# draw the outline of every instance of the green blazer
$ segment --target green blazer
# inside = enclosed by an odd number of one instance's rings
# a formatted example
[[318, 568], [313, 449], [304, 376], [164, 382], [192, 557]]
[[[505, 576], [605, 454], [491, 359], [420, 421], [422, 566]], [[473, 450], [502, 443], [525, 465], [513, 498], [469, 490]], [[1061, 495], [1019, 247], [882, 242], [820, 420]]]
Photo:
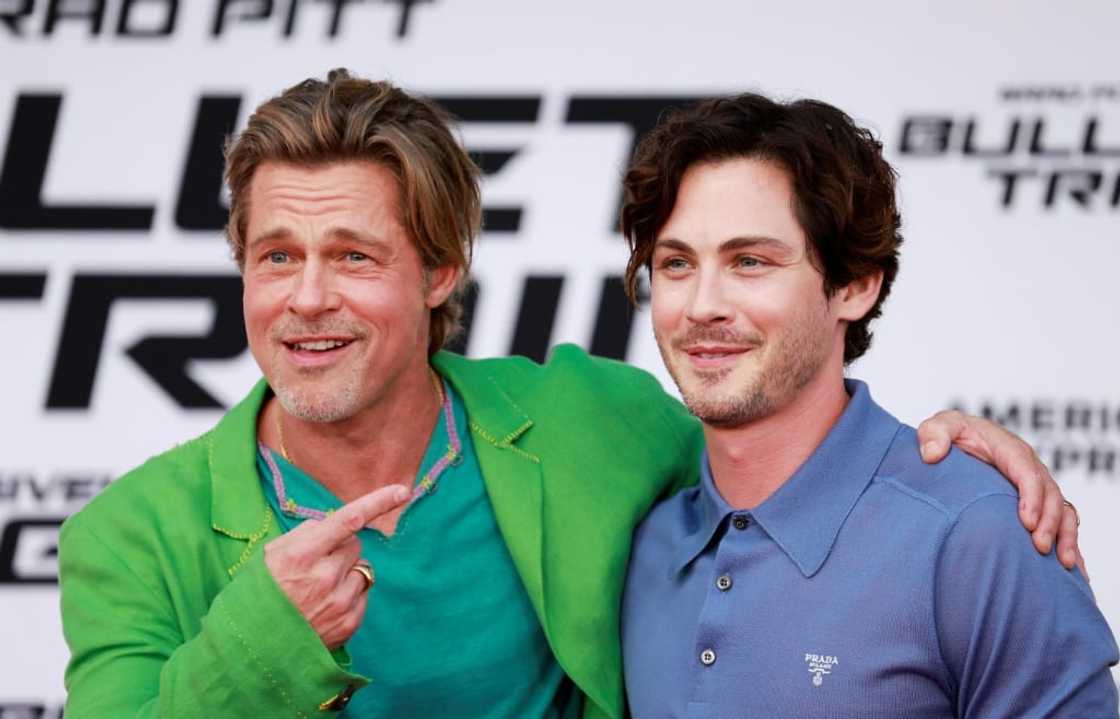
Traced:
[[[255, 463], [257, 415], [269, 391], [263, 380], [208, 433], [158, 456], [114, 482], [63, 526], [59, 543], [63, 628], [72, 655], [66, 671], [67, 716], [74, 719], [134, 717], [315, 716], [347, 687], [361, 687], [370, 680], [350, 672], [346, 650], [329, 651], [268, 574], [261, 548], [280, 531], [263, 495]], [[619, 608], [632, 531], [656, 500], [696, 480], [702, 439], [698, 423], [647, 374], [623, 364], [591, 357], [574, 346], [561, 346], [543, 367], [523, 358], [472, 360], [441, 351], [432, 361], [464, 400], [485, 483], [498, 524], [557, 660], [584, 695], [584, 717], [622, 717], [625, 712], [619, 639]]]

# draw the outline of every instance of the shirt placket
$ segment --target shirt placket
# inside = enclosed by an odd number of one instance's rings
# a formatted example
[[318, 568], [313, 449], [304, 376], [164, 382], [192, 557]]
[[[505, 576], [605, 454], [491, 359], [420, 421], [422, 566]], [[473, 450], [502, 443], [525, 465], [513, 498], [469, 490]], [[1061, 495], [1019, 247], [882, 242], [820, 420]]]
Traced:
[[[703, 581], [706, 585], [705, 599], [700, 614], [691, 662], [694, 681], [687, 714], [695, 719], [711, 715], [728, 691], [729, 683], [745, 680], [743, 656], [750, 638], [744, 636], [743, 627], [736, 626], [735, 617], [741, 615], [748, 586], [744, 578], [748, 555], [758, 531], [749, 512], [735, 512], [726, 519], [718, 541], [706, 550], [694, 567], [694, 581]], [[747, 716], [738, 711], [735, 716]]]

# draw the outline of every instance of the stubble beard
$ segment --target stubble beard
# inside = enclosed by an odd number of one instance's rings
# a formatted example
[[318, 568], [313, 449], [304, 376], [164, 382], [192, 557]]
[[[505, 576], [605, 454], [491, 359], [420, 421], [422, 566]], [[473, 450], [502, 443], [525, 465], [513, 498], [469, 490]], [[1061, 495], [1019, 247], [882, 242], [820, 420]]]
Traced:
[[288, 368], [282, 355], [286, 351], [279, 339], [294, 334], [338, 334], [354, 336], [360, 341], [365, 334], [362, 328], [345, 323], [335, 323], [310, 329], [279, 326], [271, 334], [276, 347], [272, 360], [273, 371], [268, 379], [273, 392], [287, 413], [304, 421], [320, 423], [331, 423], [349, 419], [358, 413], [361, 403], [363, 373], [359, 358], [342, 367], [296, 369]]
[[[758, 333], [740, 334], [721, 328], [695, 328], [682, 340], [670, 343], [658, 335], [657, 343], [665, 365], [681, 393], [683, 401], [693, 415], [708, 425], [721, 428], [735, 428], [771, 416], [783, 407], [816, 376], [827, 359], [829, 350], [827, 325], [811, 310], [796, 318], [788, 334], [767, 341]], [[676, 366], [673, 357], [680, 356], [679, 350], [669, 347], [704, 340], [750, 347], [750, 353], [760, 353], [760, 368], [744, 387], [718, 388], [729, 379], [733, 380], [737, 367], [708, 371]]]
[[303, 385], [298, 377], [290, 385], [286, 379], [278, 375], [270, 383], [277, 398], [287, 413], [304, 421], [320, 423], [332, 423], [351, 418], [358, 412], [360, 401], [361, 373], [356, 366], [343, 369], [334, 368], [330, 371], [337, 375], [333, 381], [325, 382], [314, 374], [323, 375], [324, 371], [300, 373], [303, 379], [316, 385], [312, 387]]

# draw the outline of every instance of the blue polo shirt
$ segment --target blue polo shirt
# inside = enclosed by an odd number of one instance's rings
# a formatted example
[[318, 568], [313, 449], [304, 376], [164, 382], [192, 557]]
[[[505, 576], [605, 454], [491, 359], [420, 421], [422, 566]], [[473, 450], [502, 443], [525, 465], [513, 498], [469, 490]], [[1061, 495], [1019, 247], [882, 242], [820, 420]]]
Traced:
[[1108, 668], [1118, 661], [1117, 645], [1081, 574], [1064, 570], [1053, 555], [1039, 556], [1017, 516], [1017, 494], [996, 471], [956, 450], [937, 466], [922, 463], [915, 433], [874, 403], [864, 383], [847, 381], [850, 402], [830, 433], [798, 471], [762, 504], [751, 510], [732, 509], [717, 491], [705, 456], [700, 486], [682, 492], [657, 506], [636, 531], [623, 603], [624, 668], [630, 706], [636, 719], [663, 717], [755, 717], [769, 719], [823, 717], [895, 718], [958, 717], [1117, 717], [1117, 692]]

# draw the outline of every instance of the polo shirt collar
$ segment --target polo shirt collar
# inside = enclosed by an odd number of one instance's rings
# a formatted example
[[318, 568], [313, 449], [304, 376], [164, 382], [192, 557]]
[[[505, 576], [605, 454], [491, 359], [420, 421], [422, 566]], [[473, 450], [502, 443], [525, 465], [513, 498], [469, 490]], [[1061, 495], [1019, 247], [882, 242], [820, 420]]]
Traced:
[[902, 424], [873, 401], [866, 384], [857, 380], [844, 380], [850, 398], [845, 410], [823, 441], [800, 468], [762, 504], [752, 510], [736, 510], [727, 503], [715, 486], [706, 451], [701, 461], [701, 477], [698, 500], [693, 509], [696, 530], [685, 537], [674, 567], [679, 572], [703, 552], [719, 529], [732, 514], [749, 514], [794, 563], [806, 578], [813, 576], [824, 564], [844, 522], [875, 474]]

